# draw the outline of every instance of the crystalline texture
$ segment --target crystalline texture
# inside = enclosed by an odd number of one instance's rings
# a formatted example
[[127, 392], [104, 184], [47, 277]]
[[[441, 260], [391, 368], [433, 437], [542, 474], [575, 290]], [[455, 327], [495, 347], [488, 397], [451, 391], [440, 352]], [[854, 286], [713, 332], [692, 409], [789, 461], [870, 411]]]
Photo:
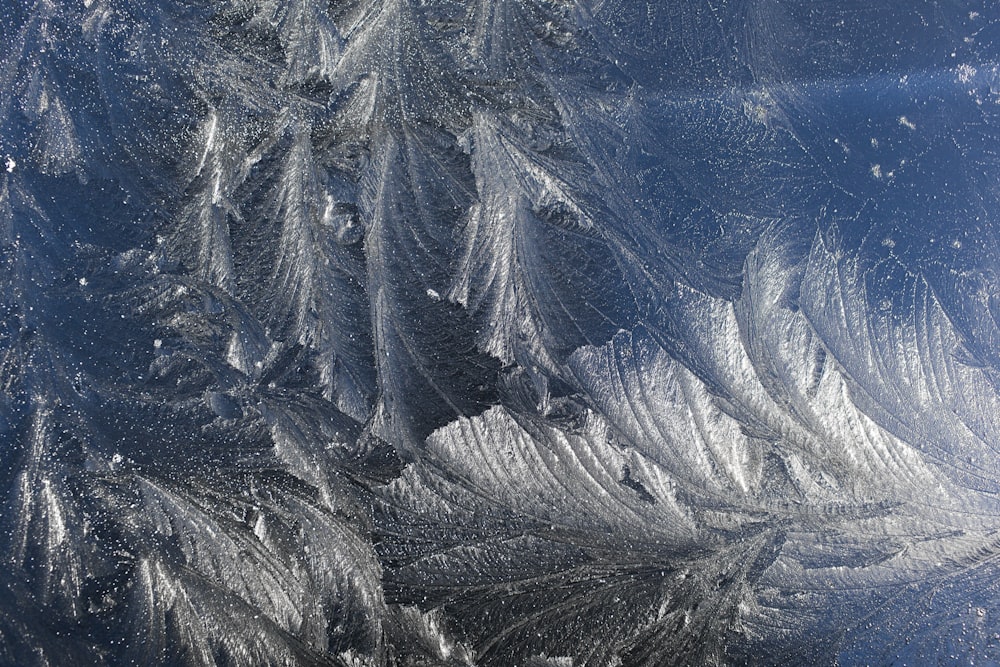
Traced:
[[222, 2], [13, 0], [0, 5], [0, 476], [5, 506], [0, 516], [0, 665], [467, 665], [990, 664], [1000, 661], [999, 549], [1000, 309], [998, 240], [998, 10], [949, 0], [879, 3], [792, 0], [639, 2], [634, 0], [226, 0]]

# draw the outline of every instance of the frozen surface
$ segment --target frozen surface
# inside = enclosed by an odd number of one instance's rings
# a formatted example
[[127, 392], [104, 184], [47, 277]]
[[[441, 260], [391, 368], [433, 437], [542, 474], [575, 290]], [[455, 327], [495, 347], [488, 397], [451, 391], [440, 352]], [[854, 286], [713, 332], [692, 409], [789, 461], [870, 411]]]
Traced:
[[988, 2], [933, 1], [719, 0], [222, 0], [0, 0], [0, 623], [0, 665], [593, 665], [938, 665], [1000, 664], [1000, 10]]

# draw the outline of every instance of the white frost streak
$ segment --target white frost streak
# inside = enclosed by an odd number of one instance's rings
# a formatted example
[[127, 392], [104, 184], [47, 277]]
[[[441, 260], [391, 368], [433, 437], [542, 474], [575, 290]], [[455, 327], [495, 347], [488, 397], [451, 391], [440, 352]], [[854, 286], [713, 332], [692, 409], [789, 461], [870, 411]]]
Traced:
[[48, 551], [53, 551], [67, 540], [66, 526], [60, 501], [53, 491], [50, 480], [42, 480], [42, 489], [41, 494], [48, 525]]
[[208, 123], [205, 132], [204, 149], [196, 171], [199, 175], [203, 170], [210, 154], [217, 149], [216, 142], [216, 135], [218, 124], [218, 117], [216, 112], [212, 110], [209, 115]]

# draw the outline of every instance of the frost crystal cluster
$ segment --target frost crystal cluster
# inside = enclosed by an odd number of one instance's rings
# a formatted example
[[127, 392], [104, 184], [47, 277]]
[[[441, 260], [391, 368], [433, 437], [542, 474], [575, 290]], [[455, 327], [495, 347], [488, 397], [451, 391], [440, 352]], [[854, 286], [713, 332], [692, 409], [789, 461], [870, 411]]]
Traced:
[[1000, 663], [1000, 12], [995, 2], [938, 0], [0, 0], [0, 665], [352, 666], [979, 665]]

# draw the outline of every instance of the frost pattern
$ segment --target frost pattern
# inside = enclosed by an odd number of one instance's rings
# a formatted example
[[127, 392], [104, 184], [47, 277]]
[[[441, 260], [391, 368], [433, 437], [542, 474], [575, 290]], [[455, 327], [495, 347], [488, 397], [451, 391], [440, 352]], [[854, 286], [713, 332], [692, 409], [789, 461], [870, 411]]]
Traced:
[[17, 0], [0, 8], [0, 441], [4, 444], [0, 664], [357, 665], [983, 664], [1000, 661], [998, 450], [1000, 446], [1000, 312], [996, 174], [1000, 127], [995, 10], [920, 0], [902, 8], [869, 3], [486, 0], [228, 0], [217, 3]]

